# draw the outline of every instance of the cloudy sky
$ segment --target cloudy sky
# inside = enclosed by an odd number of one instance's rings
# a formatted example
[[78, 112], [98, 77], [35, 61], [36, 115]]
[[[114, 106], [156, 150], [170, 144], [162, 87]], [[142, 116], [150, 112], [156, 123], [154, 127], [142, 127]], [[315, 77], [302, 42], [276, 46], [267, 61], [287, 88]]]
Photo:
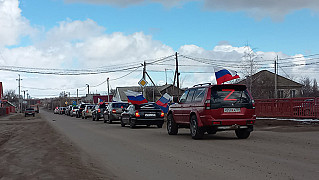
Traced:
[[58, 96], [61, 91], [70, 92], [71, 96], [75, 96], [77, 88], [81, 96], [87, 92], [86, 84], [90, 84], [90, 92], [106, 94], [106, 78], [109, 77], [111, 87], [136, 85], [142, 76], [142, 68], [141, 63], [146, 62], [148, 73], [157, 84], [172, 83], [175, 66], [174, 55], [177, 51], [180, 66], [182, 87], [188, 87], [198, 83], [207, 82], [215, 82], [214, 67], [224, 67], [237, 71], [241, 77], [245, 77], [250, 70], [251, 61], [255, 71], [265, 70], [274, 71], [274, 60], [278, 55], [279, 63], [279, 74], [297, 81], [304, 77], [319, 78], [318, 68], [319, 56], [319, 0], [273, 0], [263, 1], [241, 0], [82, 0], [0, 0], [0, 79], [3, 83], [4, 90], [13, 89], [18, 93], [18, 73], [22, 77], [21, 90], [27, 90], [31, 97], [37, 98]]

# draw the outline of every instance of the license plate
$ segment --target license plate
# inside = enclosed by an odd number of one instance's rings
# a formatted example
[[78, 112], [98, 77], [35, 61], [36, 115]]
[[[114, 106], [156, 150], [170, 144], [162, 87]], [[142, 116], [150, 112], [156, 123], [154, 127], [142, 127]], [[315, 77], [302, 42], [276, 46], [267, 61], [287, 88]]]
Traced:
[[145, 114], [145, 117], [155, 117], [157, 115], [155, 114]]
[[240, 112], [241, 111], [240, 108], [224, 108], [224, 112], [227, 113], [231, 113]]

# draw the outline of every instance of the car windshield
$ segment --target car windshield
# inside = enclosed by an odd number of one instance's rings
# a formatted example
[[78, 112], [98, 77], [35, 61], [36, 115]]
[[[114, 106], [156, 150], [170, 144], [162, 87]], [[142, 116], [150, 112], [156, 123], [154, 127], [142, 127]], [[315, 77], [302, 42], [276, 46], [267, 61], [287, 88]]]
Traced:
[[113, 103], [112, 106], [114, 108], [123, 108], [121, 109], [126, 108], [127, 108], [129, 104], [127, 103]]
[[225, 87], [221, 86], [218, 88], [212, 88], [211, 95], [211, 108], [214, 109], [224, 107], [230, 107], [228, 106], [235, 107], [241, 107], [252, 106], [252, 102], [249, 94], [246, 88], [234, 86], [230, 87], [226, 86]]
[[28, 108], [25, 110], [29, 111], [33, 111], [35, 109], [31, 108]]

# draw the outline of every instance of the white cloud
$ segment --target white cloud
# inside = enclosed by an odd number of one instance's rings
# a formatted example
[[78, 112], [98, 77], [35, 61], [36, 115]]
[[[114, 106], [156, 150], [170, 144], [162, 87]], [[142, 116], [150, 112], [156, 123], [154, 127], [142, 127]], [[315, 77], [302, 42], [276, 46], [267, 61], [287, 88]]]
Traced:
[[0, 3], [0, 47], [7, 46], [15, 45], [19, 43], [19, 41], [22, 36], [31, 35], [35, 33], [33, 28], [29, 25], [29, 21], [21, 15], [21, 11], [19, 8], [19, 4], [18, 0], [1, 0]]

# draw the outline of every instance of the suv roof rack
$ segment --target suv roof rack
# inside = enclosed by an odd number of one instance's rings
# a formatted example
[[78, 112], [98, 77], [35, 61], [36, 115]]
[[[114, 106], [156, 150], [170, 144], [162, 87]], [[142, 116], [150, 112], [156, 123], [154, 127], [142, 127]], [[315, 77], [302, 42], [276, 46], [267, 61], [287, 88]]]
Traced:
[[197, 84], [192, 87], [194, 87], [207, 85], [211, 85], [211, 83], [203, 83], [201, 84]]

